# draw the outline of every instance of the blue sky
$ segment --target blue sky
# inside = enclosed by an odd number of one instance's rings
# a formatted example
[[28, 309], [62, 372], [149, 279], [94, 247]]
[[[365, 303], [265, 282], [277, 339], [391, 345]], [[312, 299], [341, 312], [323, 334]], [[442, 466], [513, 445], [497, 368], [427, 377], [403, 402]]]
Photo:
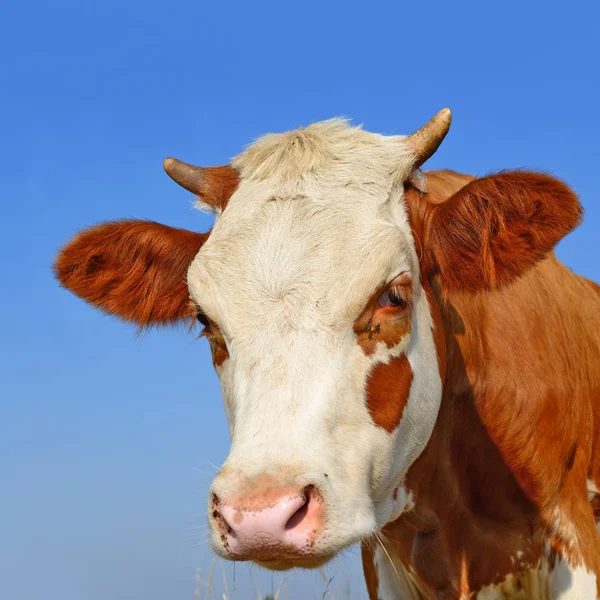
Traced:
[[[95, 311], [57, 286], [49, 270], [55, 250], [81, 226], [119, 217], [148, 218], [188, 229], [207, 230], [210, 218], [191, 210], [191, 196], [173, 184], [162, 171], [162, 159], [169, 154], [200, 165], [222, 164], [258, 135], [338, 115], [348, 115], [372, 131], [409, 134], [443, 106], [452, 107], [455, 121], [447, 140], [428, 165], [481, 174], [497, 169], [523, 166], [550, 171], [569, 182], [580, 194], [587, 214], [584, 225], [560, 244], [558, 255], [575, 271], [599, 281], [600, 212], [597, 188], [598, 141], [600, 137], [597, 24], [600, 18], [598, 0], [585, 0], [574, 6], [544, 1], [518, 2], [324, 3], [306, 0], [301, 3], [105, 2], [16, 2], [4, 7], [0, 25], [1, 105], [0, 187], [4, 216], [0, 247], [2, 330], [0, 353], [0, 515], [0, 597], [16, 600], [151, 600], [194, 598], [196, 568], [206, 580], [213, 560], [205, 547], [205, 498], [212, 471], [226, 456], [229, 437], [207, 346], [181, 330], [151, 332], [136, 338], [133, 329]], [[224, 567], [231, 597], [250, 598], [280, 581], [239, 565], [234, 576], [230, 564]], [[352, 598], [364, 598], [357, 555], [351, 553], [326, 570], [334, 588], [351, 585]], [[286, 578], [287, 598], [321, 598], [325, 586], [320, 574], [297, 573]], [[223, 589], [221, 566], [216, 564], [214, 591]]]

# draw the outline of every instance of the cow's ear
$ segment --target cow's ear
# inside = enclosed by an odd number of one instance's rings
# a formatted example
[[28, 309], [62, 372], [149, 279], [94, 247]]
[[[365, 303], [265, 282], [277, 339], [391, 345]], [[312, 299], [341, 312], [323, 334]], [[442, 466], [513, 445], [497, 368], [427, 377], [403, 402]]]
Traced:
[[546, 256], [561, 239], [581, 222], [582, 209], [577, 196], [566, 184], [549, 175], [525, 171], [508, 171], [473, 180], [443, 202], [429, 208], [424, 226], [426, 270], [440, 275], [442, 284], [446, 289], [472, 291], [496, 288], [517, 278]]
[[61, 249], [54, 263], [55, 275], [62, 285], [86, 301], [105, 312], [136, 324], [141, 328], [156, 325], [174, 324], [193, 315], [186, 279], [188, 268], [208, 235], [170, 227], [154, 222], [130, 220], [98, 224], [79, 233]]

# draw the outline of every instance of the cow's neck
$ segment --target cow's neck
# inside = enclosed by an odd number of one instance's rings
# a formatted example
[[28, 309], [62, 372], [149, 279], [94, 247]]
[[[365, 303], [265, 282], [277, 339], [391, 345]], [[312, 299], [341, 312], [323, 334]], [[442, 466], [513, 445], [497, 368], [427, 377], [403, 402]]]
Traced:
[[[438, 285], [432, 281], [432, 301], [439, 309], [444, 335], [444, 394], [437, 422], [427, 447], [406, 475], [406, 486], [414, 495], [416, 507], [383, 529], [400, 560], [438, 593], [446, 589], [450, 597], [497, 581], [520, 565], [524, 570], [539, 563], [540, 557], [552, 558], [558, 545], [547, 533], [550, 520], [560, 518], [566, 523], [577, 516], [558, 512], [556, 490], [561, 487], [561, 477], [584, 478], [585, 456], [571, 456], [572, 448], [555, 440], [556, 422], [574, 417], [566, 412], [567, 392], [558, 387], [567, 367], [568, 335], [552, 330], [552, 311], [559, 305], [573, 307], [572, 298], [561, 298], [565, 289], [584, 285], [552, 256], [521, 281], [503, 292], [443, 299]], [[549, 340], [564, 346], [549, 362], [547, 354]], [[551, 409], [552, 420], [539, 419], [542, 409]], [[558, 401], [554, 406], [548, 393], [556, 389]], [[549, 472], [543, 463], [564, 466]], [[583, 556], [588, 565], [596, 559]], [[528, 443], [535, 435], [536, 447]], [[590, 539], [598, 532], [589, 531]], [[583, 389], [570, 393], [587, 393]], [[573, 551], [586, 553], [581, 547]]]
[[[479, 412], [477, 394], [470, 382], [468, 361], [479, 364], [486, 349], [478, 344], [472, 313], [463, 313], [462, 307], [450, 302], [441, 302], [439, 291], [434, 282], [432, 300], [439, 306], [445, 342], [440, 358], [445, 364], [443, 400], [436, 425], [425, 451], [409, 471], [405, 482], [415, 499], [415, 508], [386, 529], [392, 539], [401, 536], [407, 542], [397, 545], [396, 552], [406, 551], [405, 561], [411, 563], [414, 571], [439, 592], [446, 588], [458, 593], [461, 586], [465, 589], [476, 589], [489, 581], [489, 574], [484, 566], [480, 575], [470, 573], [462, 562], [471, 563], [483, 556], [492, 556], [493, 568], [498, 572], [509, 572], [518, 557], [528, 560], [525, 553], [531, 550], [527, 541], [535, 515], [532, 505], [523, 492], [491, 439]], [[466, 356], [457, 338], [473, 337], [469, 352]], [[459, 573], [470, 579], [461, 583]]]

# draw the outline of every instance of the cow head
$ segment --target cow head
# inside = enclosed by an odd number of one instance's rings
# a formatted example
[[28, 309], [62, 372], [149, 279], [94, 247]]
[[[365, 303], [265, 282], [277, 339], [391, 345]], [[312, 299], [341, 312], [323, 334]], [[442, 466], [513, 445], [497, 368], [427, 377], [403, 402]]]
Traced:
[[294, 132], [262, 137], [225, 167], [202, 169], [169, 158], [164, 164], [168, 173], [218, 215], [210, 235], [178, 230], [151, 222], [127, 221], [102, 224], [79, 233], [59, 254], [54, 269], [62, 284], [99, 308], [142, 326], [171, 323], [196, 316], [203, 325], [220, 381], [232, 439], [230, 454], [210, 488], [209, 517], [215, 551], [225, 558], [254, 561], [271, 568], [320, 565], [349, 544], [369, 536], [411, 506], [410, 494], [402, 485], [405, 474], [426, 446], [437, 418], [443, 388], [443, 352], [427, 282], [436, 276], [443, 289], [475, 291], [507, 284], [544, 256], [580, 219], [579, 203], [568, 187], [549, 176], [524, 172], [503, 173], [472, 181], [447, 199], [407, 198], [406, 189], [417, 168], [435, 151], [449, 129], [450, 113], [445, 109], [414, 135], [387, 137], [368, 133], [341, 120], [325, 121]]

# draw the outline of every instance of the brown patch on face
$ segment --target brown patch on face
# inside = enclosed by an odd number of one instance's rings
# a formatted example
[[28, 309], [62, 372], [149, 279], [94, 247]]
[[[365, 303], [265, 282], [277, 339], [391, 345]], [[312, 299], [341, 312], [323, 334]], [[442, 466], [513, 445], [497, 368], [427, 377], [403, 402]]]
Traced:
[[203, 330], [201, 336], [206, 337], [209, 342], [212, 356], [212, 361], [215, 368], [219, 367], [229, 358], [229, 354], [226, 343], [217, 324], [202, 313], [201, 309], [195, 304], [196, 308], [198, 321], [203, 325]]
[[[389, 284], [381, 287], [375, 292], [354, 324], [354, 329], [359, 345], [367, 356], [372, 355], [381, 341], [390, 349], [395, 347], [411, 332], [413, 292], [412, 277], [407, 273], [403, 273]], [[413, 373], [407, 358], [404, 355], [391, 359], [389, 363], [377, 363], [368, 375], [366, 393], [367, 407], [374, 423], [391, 433], [399, 424], [408, 398], [413, 377]], [[385, 294], [389, 294], [402, 301], [400, 306], [390, 305], [385, 301]]]
[[374, 423], [390, 433], [394, 431], [399, 424], [408, 399], [413, 378], [412, 369], [406, 355], [390, 359], [389, 363], [379, 363], [375, 365], [369, 374], [367, 381], [367, 406]]
[[[389, 349], [398, 345], [403, 338], [411, 332], [412, 283], [412, 279], [409, 274], [405, 273], [395, 280], [392, 285], [381, 286], [369, 300], [363, 311], [355, 321], [353, 328], [363, 352], [368, 356], [374, 353], [379, 342], [384, 342]], [[404, 299], [406, 307], [382, 307], [377, 304], [386, 290], [393, 290], [394, 294]]]
[[221, 366], [229, 357], [229, 353], [227, 347], [223, 338], [219, 335], [210, 334], [206, 336], [209, 340], [212, 357], [213, 364], [216, 368]]

